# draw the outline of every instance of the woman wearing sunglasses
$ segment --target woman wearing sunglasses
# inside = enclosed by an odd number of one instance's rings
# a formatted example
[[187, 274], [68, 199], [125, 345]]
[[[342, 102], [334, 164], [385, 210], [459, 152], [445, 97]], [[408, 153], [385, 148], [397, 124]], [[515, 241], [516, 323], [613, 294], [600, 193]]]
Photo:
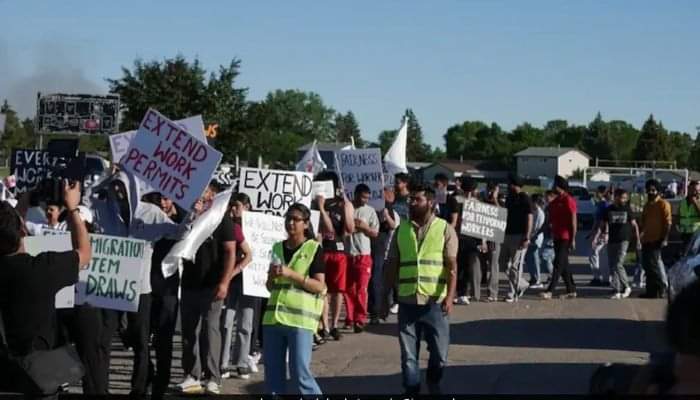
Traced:
[[[319, 243], [314, 240], [310, 220], [310, 211], [306, 206], [297, 203], [290, 207], [285, 216], [285, 228], [289, 237], [284, 241], [276, 243], [273, 247], [267, 286], [271, 293], [263, 318], [265, 384], [268, 393], [279, 394], [299, 393], [304, 394], [322, 394], [312, 374], [310, 367], [312, 350], [313, 336], [317, 329], [322, 310], [326, 287], [324, 275], [325, 271], [322, 250]], [[287, 350], [291, 380], [288, 387], [286, 380], [286, 356]]]

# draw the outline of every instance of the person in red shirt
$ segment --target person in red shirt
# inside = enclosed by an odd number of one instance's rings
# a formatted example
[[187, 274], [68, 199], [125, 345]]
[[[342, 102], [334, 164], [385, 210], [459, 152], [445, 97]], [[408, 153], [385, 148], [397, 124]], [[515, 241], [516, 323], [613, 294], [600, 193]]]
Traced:
[[554, 244], [555, 258], [554, 258], [552, 278], [549, 286], [546, 291], [541, 293], [542, 299], [551, 299], [558, 282], [561, 274], [566, 287], [566, 294], [562, 295], [562, 298], [576, 298], [576, 289], [572, 274], [569, 268], [569, 254], [575, 250], [575, 239], [577, 231], [577, 209], [575, 200], [568, 193], [568, 183], [565, 178], [557, 175], [554, 180], [554, 190], [558, 196], [549, 204], [548, 210], [550, 219], [549, 221]]

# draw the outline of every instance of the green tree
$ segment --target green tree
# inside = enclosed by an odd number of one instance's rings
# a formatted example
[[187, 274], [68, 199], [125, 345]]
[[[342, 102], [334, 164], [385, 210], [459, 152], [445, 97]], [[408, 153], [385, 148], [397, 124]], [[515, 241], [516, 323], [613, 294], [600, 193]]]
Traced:
[[0, 140], [0, 149], [2, 150], [4, 157], [10, 157], [12, 149], [27, 148], [34, 148], [36, 136], [33, 133], [33, 123], [20, 121], [16, 112], [10, 105], [6, 99], [0, 107], [0, 112], [6, 115], [4, 134]]
[[550, 144], [544, 134], [542, 129], [538, 128], [527, 122], [524, 122], [516, 127], [511, 133], [510, 137], [512, 145], [511, 149], [513, 154], [530, 147], [548, 146]]
[[216, 142], [224, 154], [224, 159], [229, 160], [234, 156], [238, 145], [245, 143], [242, 133], [239, 128], [244, 117], [246, 89], [235, 87], [235, 80], [239, 74], [240, 60], [233, 58], [228, 66], [220, 66], [219, 70], [207, 76], [198, 59], [190, 62], [180, 55], [169, 60], [145, 62], [136, 59], [132, 70], [122, 67], [122, 76], [117, 79], [107, 79], [111, 92], [120, 95], [122, 114], [120, 130], [128, 130], [137, 128], [148, 108], [154, 108], [169, 118], [175, 120], [202, 114], [205, 124], [214, 123], [219, 125]]
[[606, 122], [607, 138], [606, 143], [611, 159], [618, 161], [625, 160], [630, 160], [634, 159], [634, 152], [639, 136], [639, 131], [630, 124], [624, 121], [618, 120]]
[[698, 127], [696, 135], [691, 151], [689, 159], [688, 168], [696, 171], [700, 170], [700, 127]]
[[689, 167], [691, 154], [693, 149], [694, 142], [690, 134], [673, 131], [669, 133], [669, 138], [672, 155], [670, 159], [677, 161], [677, 168], [685, 168]]
[[479, 132], [488, 128], [486, 124], [480, 121], [464, 121], [463, 123], [455, 125], [449, 128], [443, 136], [445, 142], [446, 154], [449, 159], [459, 159], [462, 157], [469, 159], [473, 156]]
[[385, 130], [379, 133], [377, 146], [381, 149], [382, 154], [385, 154], [391, 146], [399, 130]]
[[365, 144], [361, 136], [361, 132], [358, 124], [353, 112], [349, 111], [345, 114], [337, 113], [334, 118], [335, 142], [348, 143], [354, 141], [356, 148], [363, 148]]
[[609, 159], [613, 158], [611, 154], [609, 144], [610, 144], [609, 137], [608, 126], [602, 118], [601, 112], [598, 112], [594, 120], [589, 125], [583, 137], [581, 145], [583, 146], [583, 150], [589, 154], [602, 159]]
[[407, 141], [407, 147], [406, 151], [407, 161], [424, 161], [429, 160], [432, 150], [430, 145], [424, 143], [422, 129], [415, 115], [411, 109], [407, 109], [404, 115], [408, 120]]
[[672, 159], [672, 153], [671, 144], [667, 133], [662, 124], [654, 120], [653, 115], [650, 116], [642, 127], [635, 151], [635, 159], [639, 161], [668, 161]]

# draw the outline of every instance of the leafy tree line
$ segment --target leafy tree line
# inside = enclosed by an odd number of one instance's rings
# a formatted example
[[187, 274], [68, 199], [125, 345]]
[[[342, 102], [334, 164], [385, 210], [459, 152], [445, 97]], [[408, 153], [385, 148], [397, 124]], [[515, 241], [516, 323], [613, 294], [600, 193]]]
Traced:
[[514, 163], [513, 154], [532, 146], [556, 146], [577, 148], [598, 159], [617, 161], [676, 161], [679, 168], [700, 169], [700, 140], [694, 139], [687, 133], [666, 130], [661, 122], [650, 115], [639, 130], [626, 121], [614, 120], [606, 122], [599, 113], [588, 125], [569, 124], [566, 120], [550, 120], [541, 129], [526, 122], [518, 126], [510, 132], [505, 131], [496, 123], [487, 124], [480, 121], [467, 121], [450, 127], [444, 135], [447, 159], [493, 160], [512, 166]]
[[[290, 167], [296, 160], [298, 147], [313, 140], [324, 142], [354, 142], [357, 147], [379, 147], [385, 153], [397, 133], [397, 129], [380, 131], [377, 142], [366, 141], [352, 111], [339, 112], [323, 102], [321, 96], [315, 93], [292, 89], [271, 91], [260, 102], [247, 99], [249, 89], [239, 86], [241, 60], [235, 59], [208, 73], [197, 59], [191, 62], [180, 56], [162, 61], [148, 61], [136, 60], [131, 68], [122, 67], [121, 76], [107, 80], [111, 93], [120, 94], [122, 110], [120, 131], [136, 129], [148, 107], [153, 107], [172, 119], [179, 119], [202, 113], [205, 124], [218, 124], [217, 136], [208, 140], [224, 154], [224, 161], [233, 161], [237, 156], [254, 164], [260, 155], [266, 162], [278, 167]], [[450, 127], [443, 136], [446, 150], [425, 144], [421, 126], [413, 110], [407, 109], [402, 117], [408, 118], [407, 158], [411, 161], [434, 161], [443, 159], [492, 160], [513, 166], [513, 154], [530, 146], [559, 146], [579, 148], [594, 157], [615, 160], [676, 160], [679, 166], [700, 169], [700, 142], [686, 133], [668, 131], [650, 115], [640, 131], [625, 121], [604, 121], [599, 113], [588, 126], [570, 124], [565, 120], [552, 120], [540, 128], [525, 122], [508, 133], [496, 123], [489, 124], [479, 121], [467, 121]], [[10, 148], [33, 147], [38, 142], [31, 119], [20, 120], [6, 100], [1, 109], [7, 116], [6, 132], [0, 142], [0, 147], [7, 155]], [[110, 151], [106, 137], [81, 136], [81, 148], [86, 151]], [[397, 127], [403, 118], [397, 118]]]

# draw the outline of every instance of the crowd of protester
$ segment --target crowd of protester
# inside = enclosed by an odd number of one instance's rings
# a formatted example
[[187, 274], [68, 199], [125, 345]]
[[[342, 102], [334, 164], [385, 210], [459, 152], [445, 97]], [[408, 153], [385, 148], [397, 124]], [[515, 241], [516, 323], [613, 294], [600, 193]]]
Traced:
[[[474, 302], [515, 302], [533, 289], [543, 300], [577, 298], [578, 291], [568, 259], [577, 246], [577, 203], [569, 193], [567, 180], [557, 175], [552, 190], [528, 195], [521, 177], [510, 175], [504, 197], [498, 184], [488, 181], [483, 189], [468, 175], [458, 180], [455, 191], [448, 193], [448, 177], [438, 174], [432, 187], [415, 189], [408, 174], [396, 174], [394, 186], [384, 190], [385, 208], [376, 211], [369, 204], [371, 189], [362, 183], [356, 186], [352, 200], [345, 197], [336, 172], [323, 171], [314, 179], [333, 181], [336, 192], [333, 198], [316, 197], [310, 209], [320, 212], [318, 235], [312, 233], [309, 209], [297, 203], [284, 214], [288, 239], [274, 246], [267, 287], [273, 295], [268, 299], [244, 295], [242, 272], [252, 261], [252, 250], [241, 221], [243, 212], [250, 212], [250, 200], [244, 193], [232, 193], [228, 210], [210, 237], [200, 246], [193, 260], [184, 262], [181, 273], [166, 278], [159, 265], [196, 219], [208, 210], [221, 187], [213, 181], [190, 213], [157, 192], [141, 195], [135, 178], [121, 171], [80, 195], [76, 185], [66, 184], [63, 204], [38, 197], [34, 191], [19, 196], [15, 207], [4, 201], [0, 206], [0, 308], [4, 322], [4, 344], [15, 357], [73, 342], [86, 371], [81, 383], [85, 394], [108, 395], [110, 356], [113, 336], [119, 331], [125, 346], [134, 352], [131, 394], [161, 397], [169, 391], [218, 394], [225, 378], [249, 379], [263, 361], [267, 390], [276, 393], [321, 393], [310, 371], [311, 351], [330, 341], [342, 341], [343, 334], [360, 333], [369, 325], [382, 323], [403, 306], [402, 344], [411, 336], [407, 326], [419, 320], [418, 312], [434, 302], [421, 303], [421, 290], [431, 291], [451, 305], [467, 305]], [[633, 286], [624, 264], [630, 248], [637, 249], [640, 279], [636, 285], [647, 289], [640, 297], [664, 298], [668, 284], [660, 251], [667, 245], [672, 223], [670, 203], [660, 197], [660, 184], [653, 179], [646, 183], [648, 200], [639, 218], [631, 211], [626, 190], [598, 190], [596, 220], [590, 235], [592, 286], [611, 286], [610, 298], [621, 299], [631, 295]], [[56, 313], [52, 298], [60, 288], [77, 282], [79, 267], [89, 264], [90, 253], [87, 232], [146, 240], [153, 248], [150, 272], [141, 286], [138, 311], [126, 313], [83, 305]], [[406, 287], [403, 275], [406, 251], [417, 237], [439, 244], [441, 267], [456, 259], [455, 278], [435, 275], [436, 287]], [[471, 198], [508, 209], [504, 242], [498, 243], [461, 234], [462, 207]], [[62, 253], [49, 252], [33, 258], [23, 253], [22, 237], [41, 234], [43, 229], [70, 230], [75, 250]], [[687, 243], [700, 226], [700, 205], [697, 182], [691, 182], [680, 212], [679, 230]], [[183, 381], [171, 387], [172, 362], [178, 315], [181, 322]], [[432, 371], [442, 371], [449, 343], [443, 341], [449, 322], [432, 320], [439, 331]], [[402, 353], [406, 390], [416, 386], [417, 354]], [[607, 246], [608, 269], [600, 261], [601, 249]], [[285, 361], [289, 361], [291, 381], [285, 388]], [[499, 283], [500, 272], [505, 273], [507, 285], [504, 292]], [[442, 372], [433, 372], [428, 378], [438, 383]], [[556, 292], [561, 276], [566, 291]], [[436, 225], [441, 230], [437, 238], [430, 229]], [[421, 200], [431, 206], [423, 213]], [[407, 307], [406, 297], [418, 302]]]

